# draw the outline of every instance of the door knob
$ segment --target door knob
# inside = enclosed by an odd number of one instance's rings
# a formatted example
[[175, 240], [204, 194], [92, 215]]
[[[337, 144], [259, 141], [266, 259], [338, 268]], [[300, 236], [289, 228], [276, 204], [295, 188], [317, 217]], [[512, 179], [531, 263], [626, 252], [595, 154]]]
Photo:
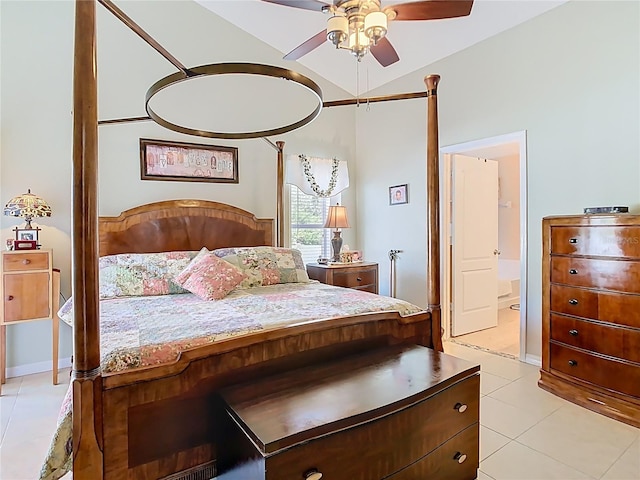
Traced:
[[454, 456], [454, 460], [455, 460], [460, 464], [462, 464], [467, 459], [467, 455], [460, 452], [457, 452]]

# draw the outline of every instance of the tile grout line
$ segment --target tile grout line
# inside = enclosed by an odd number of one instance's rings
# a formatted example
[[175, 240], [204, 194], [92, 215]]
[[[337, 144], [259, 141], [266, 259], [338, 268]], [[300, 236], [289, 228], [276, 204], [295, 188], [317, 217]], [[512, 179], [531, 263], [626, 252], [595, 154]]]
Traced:
[[630, 444], [609, 467], [599, 478], [600, 479], [604, 478], [608, 472], [612, 469], [614, 465], [620, 461], [625, 454], [631, 449], [636, 441], [640, 441], [640, 434], [636, 436], [636, 437]]

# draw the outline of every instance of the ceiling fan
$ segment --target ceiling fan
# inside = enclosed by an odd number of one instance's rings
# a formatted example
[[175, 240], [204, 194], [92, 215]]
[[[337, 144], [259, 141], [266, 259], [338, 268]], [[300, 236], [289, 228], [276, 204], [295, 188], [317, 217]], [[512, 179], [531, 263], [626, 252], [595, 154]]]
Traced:
[[474, 0], [426, 0], [390, 5], [382, 8], [381, 0], [335, 0], [331, 3], [326, 3], [320, 0], [261, 0], [266, 2], [291, 7], [321, 12], [330, 15], [327, 24], [327, 28], [312, 37], [287, 54], [284, 59], [297, 60], [321, 45], [326, 40], [332, 43], [336, 48], [347, 49], [360, 61], [365, 54], [370, 52], [383, 67], [389, 66], [399, 60], [397, 52], [386, 37], [388, 21], [433, 20], [469, 16]]

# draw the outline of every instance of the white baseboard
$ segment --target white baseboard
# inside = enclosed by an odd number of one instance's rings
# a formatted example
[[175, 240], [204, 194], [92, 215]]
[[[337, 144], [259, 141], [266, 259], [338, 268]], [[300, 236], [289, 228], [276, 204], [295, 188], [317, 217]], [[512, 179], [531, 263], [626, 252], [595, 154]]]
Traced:
[[[17, 377], [50, 371], [51, 371], [51, 361], [43, 361], [45, 362], [40, 362], [16, 366], [14, 367], [8, 367], [6, 371], [6, 377], [9, 378]], [[71, 360], [70, 356], [65, 358], [60, 358], [58, 364], [60, 368], [64, 368], [71, 367]]]
[[530, 354], [526, 354], [525, 357], [525, 362], [529, 364], [535, 365], [539, 367], [541, 367], [542, 366], [541, 357], [536, 355]]

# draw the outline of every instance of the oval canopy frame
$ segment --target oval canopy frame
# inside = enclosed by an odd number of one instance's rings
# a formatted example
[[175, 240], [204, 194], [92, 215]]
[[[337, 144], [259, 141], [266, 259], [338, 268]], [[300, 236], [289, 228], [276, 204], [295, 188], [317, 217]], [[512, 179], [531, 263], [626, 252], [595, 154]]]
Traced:
[[[323, 106], [323, 98], [321, 89], [315, 82], [303, 75], [285, 68], [261, 64], [245, 63], [221, 63], [198, 66], [188, 69], [188, 75], [178, 72], [161, 79], [151, 86], [146, 94], [145, 107], [148, 114], [155, 122], [164, 127], [176, 132], [203, 137], [226, 139], [246, 139], [273, 136], [283, 134], [307, 125], [319, 115]], [[150, 107], [149, 103], [153, 96], [164, 89], [181, 82], [200, 77], [220, 75], [225, 74], [242, 74], [274, 77], [292, 81], [314, 93], [318, 100], [318, 105], [311, 113], [299, 121], [277, 128], [251, 132], [216, 132], [191, 128], [175, 124], [160, 116]]]

